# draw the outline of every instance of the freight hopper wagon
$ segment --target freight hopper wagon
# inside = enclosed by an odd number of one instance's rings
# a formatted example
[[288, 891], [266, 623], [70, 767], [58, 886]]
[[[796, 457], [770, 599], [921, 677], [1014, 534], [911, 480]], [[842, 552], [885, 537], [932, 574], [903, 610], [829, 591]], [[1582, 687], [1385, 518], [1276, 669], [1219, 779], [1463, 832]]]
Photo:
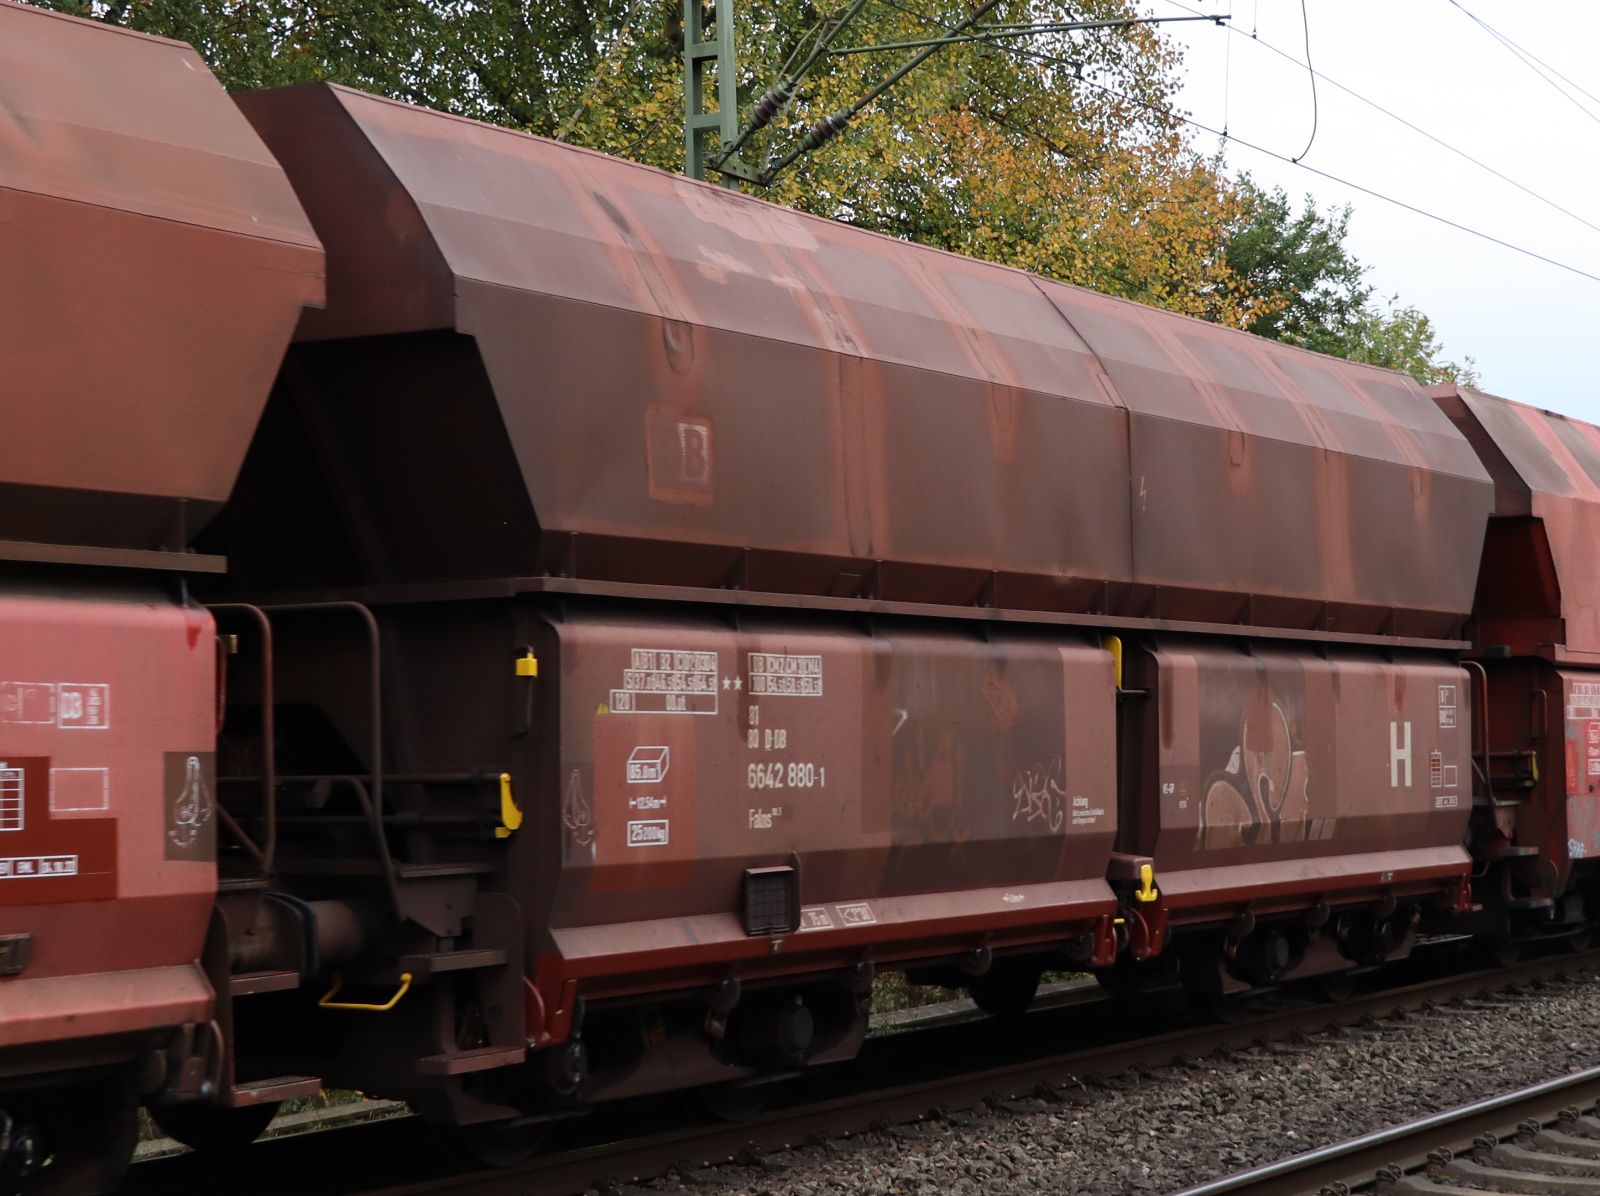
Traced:
[[1473, 855], [1483, 863], [1475, 900], [1483, 906], [1472, 927], [1493, 939], [1501, 956], [1512, 959], [1529, 940], [1558, 939], [1579, 950], [1589, 942], [1591, 925], [1600, 913], [1600, 720], [1600, 598], [1594, 566], [1600, 551], [1600, 428], [1469, 389], [1438, 388], [1434, 398], [1476, 448], [1496, 486], [1472, 625], [1472, 670], [1478, 688], [1476, 741], [1487, 746], [1481, 763], [1483, 798], [1473, 814]]
[[229, 992], [226, 956], [208, 976], [216, 885], [214, 756], [218, 659], [212, 616], [187, 597], [191, 576], [220, 570], [223, 562], [186, 552], [188, 541], [227, 497], [302, 305], [321, 298], [321, 251], [282, 171], [190, 48], [0, 2], [0, 397], [6, 428], [0, 451], [0, 1191], [32, 1176], [30, 1192], [110, 1191], [133, 1151], [137, 1100], [166, 1105], [201, 1097], [228, 1107], [252, 1098], [233, 1088], [219, 1031]]
[[883, 968], [964, 983], [989, 1010], [1024, 1006], [1044, 968], [1182, 957], [1191, 984], [1213, 994], [1369, 965], [1407, 951], [1417, 916], [1468, 904], [1468, 675], [1456, 664], [1492, 490], [1471, 448], [1411, 381], [802, 215], [601, 155], [319, 84], [238, 99], [284, 167], [329, 253], [327, 309], [306, 314], [228, 510], [203, 543], [233, 562], [217, 613], [231, 646], [219, 793], [249, 845], [226, 855], [241, 880], [272, 886], [246, 967], [284, 984], [238, 985], [232, 1014], [242, 1077], [292, 1071], [406, 1098], [495, 1158], [531, 1143], [519, 1129], [601, 1099], [694, 1085], [746, 1103], [764, 1080], [853, 1053], [862, 1039], [870, 981]]

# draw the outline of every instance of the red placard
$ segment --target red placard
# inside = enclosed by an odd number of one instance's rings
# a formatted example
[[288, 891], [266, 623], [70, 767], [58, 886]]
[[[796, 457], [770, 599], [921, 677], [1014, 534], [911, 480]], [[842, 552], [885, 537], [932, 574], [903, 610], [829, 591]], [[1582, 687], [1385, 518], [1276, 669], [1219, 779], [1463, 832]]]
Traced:
[[0, 907], [109, 899], [116, 896], [116, 844], [117, 826], [115, 818], [53, 818], [50, 797], [52, 777], [49, 757], [0, 757]]

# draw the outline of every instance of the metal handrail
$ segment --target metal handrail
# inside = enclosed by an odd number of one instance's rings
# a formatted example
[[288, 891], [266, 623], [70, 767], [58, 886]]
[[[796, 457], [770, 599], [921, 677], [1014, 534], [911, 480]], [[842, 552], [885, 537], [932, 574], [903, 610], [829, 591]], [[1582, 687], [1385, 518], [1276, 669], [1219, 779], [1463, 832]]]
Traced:
[[263, 745], [262, 814], [265, 845], [260, 847], [222, 807], [219, 800], [217, 807], [222, 819], [248, 852], [257, 858], [265, 878], [272, 875], [276, 856], [277, 824], [275, 767], [275, 721], [273, 634], [270, 619], [260, 607], [245, 603], [223, 603], [210, 606], [211, 611], [243, 614], [256, 621], [261, 637], [261, 712]]
[[380, 631], [375, 616], [365, 604], [343, 600], [318, 602], [269, 605], [260, 608], [269, 620], [284, 615], [327, 613], [347, 613], [356, 616], [366, 631], [369, 671], [369, 697], [371, 717], [371, 738], [369, 751], [370, 787], [355, 778], [329, 778], [351, 784], [369, 815], [379, 857], [384, 867], [386, 884], [397, 916], [401, 908], [397, 872], [388, 846], [383, 819], [384, 781], [382, 751], [381, 649]]
[[[398, 876], [385, 831], [384, 799], [381, 648], [380, 630], [374, 615], [366, 605], [352, 600], [264, 605], [229, 603], [212, 606], [213, 611], [244, 613], [256, 621], [262, 635], [262, 730], [264, 741], [262, 777], [263, 814], [268, 842], [264, 849], [255, 845], [232, 817], [223, 812], [224, 821], [250, 853], [261, 862], [264, 873], [270, 876], [275, 862], [277, 842], [277, 790], [284, 780], [314, 779], [350, 785], [366, 813], [395, 914], [401, 913]], [[275, 658], [273, 648], [273, 620], [278, 617], [320, 613], [344, 613], [354, 615], [363, 624], [367, 648], [371, 734], [368, 777], [336, 776], [313, 778], [279, 778], [275, 760]], [[221, 778], [219, 783], [236, 783], [242, 778]]]

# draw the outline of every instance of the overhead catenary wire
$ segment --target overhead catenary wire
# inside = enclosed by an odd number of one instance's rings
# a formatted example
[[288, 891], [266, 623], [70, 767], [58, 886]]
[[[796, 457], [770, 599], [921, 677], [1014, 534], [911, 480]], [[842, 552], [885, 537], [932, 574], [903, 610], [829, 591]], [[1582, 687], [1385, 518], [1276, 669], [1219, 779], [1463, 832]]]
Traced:
[[[1320, 169], [1234, 135], [1230, 140], [1262, 154], [1309, 171], [1314, 174], [1381, 201], [1465, 233], [1508, 250], [1600, 284], [1600, 275], [1521, 246], [1353, 181]], [[1214, 135], [1219, 135], [1221, 131], [1168, 110], [1175, 118]], [[1127, 101], [1151, 107], [1144, 101], [1122, 95], [1090, 80], [1084, 81]]]
[[1446, 0], [1450, 5], [1465, 15], [1538, 76], [1553, 89], [1592, 121], [1600, 125], [1600, 117], [1554, 80], [1549, 74], [1555, 74], [1591, 99], [1595, 98], [1549, 66], [1467, 9], [1456, 0]]
[[[1340, 176], [1316, 167], [1269, 148], [1236, 136], [1229, 136], [1230, 141], [1368, 196], [1497, 246], [1599, 284], [1600, 275], [1521, 246]], [[1077, 80], [1113, 97], [1188, 125], [1214, 136], [1222, 136], [1221, 130], [1171, 109], [1118, 91], [1079, 74]], [[1015, 46], [999, 45], [1001, 51], [1038, 62], [1070, 68], [1077, 72], [1079, 64], [1058, 56]], [[896, 0], [885, 0], [891, 5], [936, 28], [950, 28], [942, 22]]]
[[[1309, 75], [1313, 107], [1313, 123], [1305, 148], [1293, 160], [1296, 164], [1308, 154], [1315, 140], [1319, 125], [1320, 113], [1317, 84], [1317, 73], [1311, 63], [1311, 43], [1309, 29], [1309, 19], [1306, 0], [1301, 1], [1305, 45], [1306, 65]], [[1227, 123], [1225, 119], [1224, 124], [1225, 130]]]
[[[1424, 138], [1561, 214], [1599, 233], [1600, 223], [1594, 222], [1425, 129], [1353, 88], [1317, 69], [1315, 76], [1328, 85], [1346, 94]], [[1303, 62], [1292, 54], [1252, 33], [1249, 39], [1297, 67], [1312, 69], [1309, 63]], [[1189, 13], [1197, 12], [1179, 0], [1164, 0], [1171, 6]], [[1230, 24], [1230, 33], [1243, 37], [1244, 31]], [[1226, 117], [1222, 136], [1229, 137]]]
[[1512, 47], [1593, 102], [1600, 104], [1600, 98], [1587, 90], [1551, 64], [1536, 55], [1499, 30], [1492, 30], [1499, 39]]
[[1198, 14], [1192, 17], [1176, 18], [1145, 17], [1083, 22], [1061, 22], [1011, 25], [977, 26], [966, 34], [952, 34], [941, 37], [838, 48], [831, 51], [835, 57], [883, 51], [984, 41], [1003, 38], [1032, 36], [1040, 34], [1121, 28], [1137, 25], [1199, 20], [1222, 24], [1231, 18], [1227, 15]]
[[[918, 48], [918, 52], [846, 108], [824, 117], [813, 125], [797, 147], [780, 159], [775, 151], [759, 180], [766, 186], [803, 155], [819, 147], [844, 130], [851, 121], [885, 92], [942, 47], [963, 42], [994, 43], [999, 49], [1010, 49], [995, 40], [1002, 37], [1031, 35], [1046, 32], [1069, 32], [1177, 22], [1199, 19], [1221, 24], [1232, 18], [1231, 14], [1201, 15], [1182, 18], [1145, 17], [1083, 22], [1059, 22], [1019, 25], [982, 26], [977, 23], [998, 5], [999, 0], [986, 0], [956, 25], [933, 22], [917, 13], [902, 9], [918, 19], [944, 30], [944, 36], [835, 51], [842, 53]], [[744, 143], [747, 132], [734, 146]]]
[[796, 55], [792, 54], [779, 81], [757, 101], [751, 118], [735, 139], [711, 164], [713, 168], [720, 167], [736, 154], [754, 134], [770, 123], [784, 108], [793, 97], [804, 77], [842, 31], [859, 14], [867, 0], [852, 0], [850, 6], [820, 35], [800, 66], [790, 73], [786, 70]]
[[1223, 135], [1226, 139], [1229, 124], [1229, 117], [1231, 101], [1231, 57], [1232, 37], [1225, 41], [1225, 65], [1223, 89]]
[[793, 49], [778, 71], [779, 78], [788, 77], [791, 68], [805, 50], [808, 43], [830, 22], [830, 18], [825, 15], [819, 17], [797, 41]]
[[[799, 145], [782, 159], [772, 158], [762, 174], [762, 182], [768, 183], [800, 157], [821, 145], [843, 130], [856, 115], [938, 50], [943, 43], [937, 42], [920, 50], [848, 107], [825, 117], [813, 125]], [[958, 36], [971, 28], [998, 5], [999, 0], [983, 0], [975, 10], [955, 26], [947, 27], [949, 35]]]

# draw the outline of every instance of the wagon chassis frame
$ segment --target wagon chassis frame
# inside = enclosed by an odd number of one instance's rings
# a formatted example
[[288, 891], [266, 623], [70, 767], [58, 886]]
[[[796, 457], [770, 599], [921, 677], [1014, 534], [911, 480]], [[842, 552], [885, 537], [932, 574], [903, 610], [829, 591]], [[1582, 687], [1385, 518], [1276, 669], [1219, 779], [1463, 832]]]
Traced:
[[1061, 627], [1087, 630], [1221, 636], [1239, 639], [1309, 642], [1380, 649], [1464, 653], [1472, 647], [1467, 640], [1342, 632], [1326, 628], [1298, 628], [1177, 620], [1139, 616], [1009, 608], [986, 604], [960, 605], [739, 589], [616, 582], [552, 576], [339, 588], [335, 591], [306, 590], [242, 599], [288, 606], [342, 599], [370, 607], [500, 599], [529, 596], [578, 597], [784, 610], [790, 612], [944, 619], [1033, 627]]

